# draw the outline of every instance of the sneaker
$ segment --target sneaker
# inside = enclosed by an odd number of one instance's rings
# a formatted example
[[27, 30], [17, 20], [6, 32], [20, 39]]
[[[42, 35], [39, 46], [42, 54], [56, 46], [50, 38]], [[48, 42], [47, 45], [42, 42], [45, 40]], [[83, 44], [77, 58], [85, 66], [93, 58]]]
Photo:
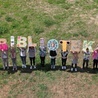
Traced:
[[3, 66], [4, 71], [5, 70], [5, 66]]
[[64, 68], [64, 66], [62, 66], [62, 71]]
[[51, 69], [53, 69], [53, 65], [51, 65]]
[[34, 69], [36, 69], [36, 66], [34, 66]]
[[73, 68], [71, 68], [71, 71], [73, 71]]
[[17, 67], [14, 69], [17, 70]]
[[55, 69], [55, 65], [54, 64], [53, 69]]
[[24, 65], [24, 68], [26, 68], [26, 65]]
[[75, 68], [76, 73], [77, 72], [77, 68]]
[[9, 66], [7, 66], [7, 69], [9, 69]]
[[32, 66], [30, 66], [30, 69], [32, 69]]
[[62, 67], [65, 69], [66, 69], [66, 66]]
[[14, 67], [13, 70], [14, 72]]
[[22, 68], [24, 68], [24, 65], [22, 63]]

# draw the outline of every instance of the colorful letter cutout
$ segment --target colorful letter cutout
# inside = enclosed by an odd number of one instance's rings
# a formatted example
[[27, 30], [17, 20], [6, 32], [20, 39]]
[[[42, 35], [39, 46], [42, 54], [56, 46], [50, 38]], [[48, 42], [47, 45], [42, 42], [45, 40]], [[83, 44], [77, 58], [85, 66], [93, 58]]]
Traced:
[[17, 41], [17, 47], [26, 47], [27, 45], [26, 40], [27, 42], [27, 38], [26, 37], [18, 36]]
[[88, 47], [89, 49], [90, 50], [88, 51], [93, 52], [92, 45], [96, 42], [94, 41], [89, 41], [89, 42], [86, 40], [84, 40], [83, 43], [83, 49], [81, 49], [85, 52]]
[[81, 41], [79, 40], [71, 40], [71, 50], [69, 51], [72, 51], [75, 52], [73, 51], [80, 52], [81, 48]]

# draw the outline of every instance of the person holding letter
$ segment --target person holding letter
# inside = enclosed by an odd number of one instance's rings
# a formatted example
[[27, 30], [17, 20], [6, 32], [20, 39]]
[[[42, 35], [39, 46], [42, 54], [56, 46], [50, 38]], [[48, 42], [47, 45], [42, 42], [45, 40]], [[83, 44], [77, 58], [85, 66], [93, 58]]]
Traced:
[[13, 46], [12, 45], [10, 50], [11, 58], [13, 66], [13, 71], [16, 70], [17, 70], [16, 57], [16, 48]]
[[68, 50], [64, 51], [61, 50], [61, 54], [62, 62], [62, 69], [66, 69], [66, 63], [68, 54]]
[[55, 69], [55, 62], [57, 54], [56, 50], [50, 50], [50, 54], [51, 62], [51, 69]]
[[46, 47], [44, 46], [42, 47], [41, 45], [39, 49], [40, 53], [38, 54], [40, 54], [41, 66], [44, 67], [45, 66], [45, 62], [46, 52]]
[[86, 48], [86, 53], [84, 50], [83, 52], [84, 56], [83, 61], [83, 70], [85, 67], [85, 62], [86, 64], [86, 68], [88, 68], [89, 58], [90, 60], [90, 55], [89, 48]]
[[22, 63], [22, 68], [26, 68], [26, 47], [18, 47], [20, 51], [20, 56]]
[[33, 62], [34, 69], [36, 69], [35, 60], [35, 56], [36, 50], [34, 46], [32, 45], [33, 46], [29, 46], [28, 51], [28, 53], [30, 61], [30, 69], [32, 69], [32, 60]]
[[[73, 55], [72, 62], [71, 71], [73, 71], [74, 67], [76, 72], [77, 70], [78, 57], [79, 52], [75, 51], [71, 51], [72, 55]], [[74, 66], [75, 64], [75, 68]]]
[[1, 55], [3, 63], [3, 68], [5, 71], [6, 66], [7, 68], [8, 69], [9, 69], [8, 56], [8, 50], [2, 50], [1, 53]]
[[97, 70], [98, 66], [98, 48], [96, 48], [93, 53], [93, 69], [95, 69], [95, 66]]

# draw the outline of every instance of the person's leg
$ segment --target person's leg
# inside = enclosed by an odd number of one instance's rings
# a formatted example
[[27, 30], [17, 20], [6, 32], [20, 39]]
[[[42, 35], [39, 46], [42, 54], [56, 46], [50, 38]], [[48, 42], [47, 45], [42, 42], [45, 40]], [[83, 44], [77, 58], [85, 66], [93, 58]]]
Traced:
[[35, 67], [35, 57], [33, 57], [33, 64]]
[[40, 55], [41, 67], [42, 65], [42, 57]]
[[43, 57], [42, 64], [43, 62], [43, 68], [45, 65], [45, 57]]
[[23, 59], [23, 58], [24, 57], [20, 56], [22, 62], [22, 66], [24, 64]]
[[44, 67], [45, 61], [45, 57], [41, 57], [41, 63], [42, 67]]
[[64, 59], [62, 57], [62, 69], [64, 69], [64, 66], [63, 68], [64, 64]]
[[85, 65], [85, 60], [83, 58], [83, 70]]
[[77, 71], [77, 62], [75, 65], [75, 71]]
[[96, 70], [97, 68], [97, 60], [95, 60]]
[[93, 63], [93, 69], [95, 69], [95, 63], [96, 65], [95, 61], [96, 62], [94, 58]]
[[7, 69], [9, 69], [8, 58], [5, 58], [5, 62]]
[[22, 67], [25, 68], [26, 68], [26, 56], [21, 56], [22, 63]]
[[16, 58], [14, 58], [14, 64], [16, 71], [17, 69], [17, 67]]
[[5, 69], [6, 65], [6, 63], [5, 58], [2, 58], [3, 65], [3, 69]]
[[73, 62], [71, 66], [71, 71], [73, 71]]
[[67, 59], [64, 59], [64, 69], [66, 69], [66, 63]]
[[54, 57], [53, 62], [53, 69], [55, 69], [55, 61], [56, 59]]
[[33, 58], [29, 57], [30, 63], [30, 69], [32, 69], [32, 62]]
[[33, 61], [34, 69], [36, 69], [35, 58], [36, 57], [33, 57]]
[[51, 70], [53, 67], [53, 59], [51, 57]]
[[26, 67], [26, 55], [24, 58], [24, 63]]
[[88, 68], [88, 66], [89, 60], [86, 60], [86, 68]]

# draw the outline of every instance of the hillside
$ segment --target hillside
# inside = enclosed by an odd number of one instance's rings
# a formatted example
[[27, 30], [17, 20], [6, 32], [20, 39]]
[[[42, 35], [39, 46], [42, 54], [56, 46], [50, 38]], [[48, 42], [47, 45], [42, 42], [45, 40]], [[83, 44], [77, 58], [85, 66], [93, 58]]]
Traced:
[[[13, 72], [11, 67], [9, 71], [4, 71], [2, 68], [2, 61], [0, 58], [0, 98], [77, 98], [98, 98], [98, 70], [92, 70], [92, 59], [91, 59], [88, 70], [83, 70], [82, 67], [82, 53], [80, 56], [78, 67], [78, 72], [74, 73], [70, 72], [71, 58], [71, 54], [69, 54], [67, 64], [68, 67], [66, 71], [63, 71], [59, 68], [61, 68], [60, 48], [58, 50], [58, 56], [56, 62], [56, 70], [51, 70], [50, 67], [50, 60], [49, 55], [47, 55], [45, 68], [41, 68], [40, 65], [39, 50], [38, 52], [39, 42], [40, 37], [44, 37], [46, 41], [46, 44], [49, 39], [54, 38], [58, 40], [64, 39], [66, 40], [77, 39], [82, 41], [86, 39], [87, 40], [92, 40], [96, 41], [95, 45], [97, 45], [98, 43], [98, 0], [0, 0], [0, 38], [5, 38], [9, 41], [7, 42], [10, 43], [10, 37], [11, 35], [15, 36], [16, 42], [17, 40], [17, 36], [32, 36], [33, 38], [33, 42], [38, 44], [37, 49], [37, 54], [36, 58], [37, 70], [29, 70], [29, 60], [27, 57], [27, 62], [28, 68], [26, 69], [21, 69], [21, 63], [19, 55], [17, 55], [18, 57], [17, 62], [19, 67], [17, 72]], [[9, 61], [11, 64], [11, 61], [9, 57]]]

